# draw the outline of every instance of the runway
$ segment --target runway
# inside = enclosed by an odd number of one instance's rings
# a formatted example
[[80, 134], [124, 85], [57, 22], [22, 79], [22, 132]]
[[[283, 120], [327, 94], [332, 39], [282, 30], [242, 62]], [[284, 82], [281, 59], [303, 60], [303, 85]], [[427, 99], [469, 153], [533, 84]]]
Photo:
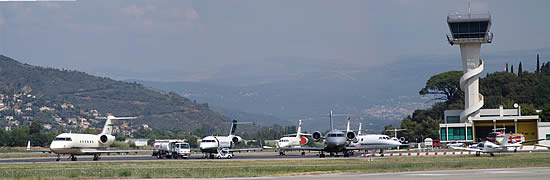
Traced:
[[[283, 156], [279, 156], [277, 152], [244, 152], [240, 153], [235, 153], [232, 159], [241, 160], [259, 160], [282, 159], [287, 159], [310, 158], [318, 158], [317, 153], [313, 152], [306, 152], [306, 156], [302, 156], [297, 152], [287, 152], [287, 155]], [[194, 153], [196, 154], [191, 154], [191, 157], [186, 159], [158, 159], [150, 155], [109, 155], [111, 156], [102, 155], [100, 161], [180, 161], [215, 160], [222, 161], [231, 159], [207, 159], [203, 158], [203, 155], [199, 153]], [[0, 159], [0, 164], [11, 163], [35, 163], [56, 162], [56, 157], [31, 157], [27, 158], [12, 158]], [[61, 157], [61, 162], [80, 162], [93, 161], [93, 156], [77, 156], [78, 161], [70, 161], [67, 156]], [[334, 158], [343, 158], [342, 156]], [[362, 158], [357, 156], [353, 157]]]
[[[301, 156], [299, 152], [287, 152], [285, 156], [279, 156], [278, 152], [266, 151], [262, 151], [260, 152], [240, 152], [235, 153], [232, 159], [241, 160], [271, 160], [275, 159], [279, 160], [284, 159], [301, 159], [299, 158], [308, 159], [329, 159], [333, 158], [338, 159], [344, 158], [343, 156], [333, 157], [319, 158], [318, 152], [306, 152], [306, 156]], [[205, 159], [201, 153], [193, 153], [189, 159], [158, 159], [150, 155], [131, 155], [133, 154], [125, 155], [102, 155], [100, 161], [198, 161], [202, 160], [217, 161], [232, 160], [230, 159]], [[13, 163], [35, 163], [56, 162], [56, 157], [30, 157], [26, 158], [6, 158], [0, 159], [0, 164]], [[61, 156], [61, 162], [80, 162], [93, 161], [93, 156], [77, 156], [78, 160], [76, 161], [72, 161], [66, 156]], [[403, 156], [399, 156], [397, 152], [393, 157], [387, 154], [383, 157], [375, 157], [378, 158], [405, 158], [410, 157], [403, 153]], [[360, 153], [356, 153], [348, 158], [368, 158], [366, 157], [361, 157]], [[529, 153], [526, 151], [519, 151], [515, 153]], [[506, 152], [502, 153], [497, 153], [500, 154], [514, 153], [515, 152]], [[550, 152], [547, 150], [543, 151], [536, 151], [539, 152]], [[488, 156], [487, 153], [481, 156]], [[473, 156], [471, 155], [463, 154], [466, 156]], [[439, 152], [439, 156], [443, 155]], [[431, 152], [432, 156], [433, 152]]]
[[225, 180], [231, 179], [240, 180], [265, 179], [264, 180], [285, 178], [283, 179], [308, 180], [312, 179], [319, 180], [331, 180], [335, 179], [358, 180], [362, 179], [377, 180], [452, 180], [475, 179], [488, 179], [511, 180], [515, 180], [519, 179], [526, 180], [546, 180], [550, 175], [550, 167], [531, 167], [527, 168], [509, 168], [487, 169], [448, 170], [430, 171], [398, 172], [400, 173], [370, 173], [366, 174], [358, 173], [344, 173], [326, 174], [312, 175], [290, 176], [278, 176], [258, 177], [236, 178], [219, 178]]

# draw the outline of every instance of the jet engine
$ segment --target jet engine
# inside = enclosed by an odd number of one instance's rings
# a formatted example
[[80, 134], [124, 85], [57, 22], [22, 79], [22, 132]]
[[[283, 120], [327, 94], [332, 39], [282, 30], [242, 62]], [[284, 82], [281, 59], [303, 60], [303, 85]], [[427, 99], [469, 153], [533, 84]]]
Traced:
[[313, 140], [316, 142], [320, 141], [322, 139], [322, 135], [321, 132], [317, 131], [315, 131], [312, 135]]
[[233, 138], [231, 139], [233, 144], [238, 144], [242, 142], [242, 138], [239, 136], [233, 136], [235, 137], [231, 137]]
[[115, 137], [111, 135], [103, 134], [102, 134], [99, 139], [99, 142], [102, 144], [108, 145], [112, 144], [115, 140]]
[[346, 133], [346, 136], [349, 141], [356, 141], [356, 136], [355, 132], [351, 131], [350, 131]]
[[300, 139], [300, 143], [303, 144], [307, 144], [308, 142], [308, 138], [306, 137], [301, 137]]

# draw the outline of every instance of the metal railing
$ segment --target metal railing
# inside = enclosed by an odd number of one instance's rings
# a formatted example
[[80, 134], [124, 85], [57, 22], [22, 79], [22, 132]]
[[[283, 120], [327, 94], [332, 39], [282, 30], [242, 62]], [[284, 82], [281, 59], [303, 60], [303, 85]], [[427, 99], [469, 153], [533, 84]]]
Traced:
[[448, 42], [452, 45], [456, 43], [461, 43], [476, 42], [487, 43], [491, 43], [494, 36], [492, 32], [482, 33], [487, 35], [481, 37], [473, 36], [467, 37], [469, 36], [462, 37], [458, 37], [455, 35], [460, 34], [482, 34], [480, 33], [455, 33], [452, 35], [446, 35]]

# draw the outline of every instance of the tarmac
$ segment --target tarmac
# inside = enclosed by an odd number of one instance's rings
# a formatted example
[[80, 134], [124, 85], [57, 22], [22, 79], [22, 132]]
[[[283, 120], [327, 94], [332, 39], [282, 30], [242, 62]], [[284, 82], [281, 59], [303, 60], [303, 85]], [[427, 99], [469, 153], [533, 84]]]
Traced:
[[[217, 180], [253, 180], [258, 179], [262, 180], [279, 179], [309, 180], [313, 179], [318, 180], [332, 180], [336, 179], [357, 180], [363, 179], [376, 180], [454, 180], [474, 179], [485, 180], [493, 179], [504, 180], [515, 180], [519, 179], [526, 180], [547, 180], [550, 176], [550, 167], [532, 167], [528, 168], [509, 168], [487, 169], [477, 169], [455, 170], [422, 171], [391, 173], [370, 173], [366, 174], [358, 173], [346, 173], [324, 174], [312, 175], [290, 176], [276, 176], [256, 177], [234, 178], [220, 178]], [[191, 179], [179, 178], [180, 179], [190, 180]]]

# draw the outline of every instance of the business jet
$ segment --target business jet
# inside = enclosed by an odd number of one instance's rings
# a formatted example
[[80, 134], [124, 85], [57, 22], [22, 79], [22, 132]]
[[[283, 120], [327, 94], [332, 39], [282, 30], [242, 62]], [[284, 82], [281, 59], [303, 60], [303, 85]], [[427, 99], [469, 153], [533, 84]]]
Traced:
[[[286, 148], [291, 147], [298, 148], [308, 143], [309, 141], [307, 137], [304, 136], [311, 136], [311, 134], [308, 134], [302, 133], [302, 120], [299, 120], [299, 122], [296, 134], [292, 134], [285, 137], [280, 138], [278, 142], [277, 143], [277, 147], [279, 150], [279, 155], [285, 155], [285, 150], [281, 149], [282, 148]], [[306, 155], [305, 154], [302, 150], [302, 155]]]
[[231, 149], [237, 144], [242, 143], [243, 139], [235, 134], [236, 130], [238, 124], [251, 124], [248, 122], [243, 122], [239, 123], [235, 120], [233, 120], [228, 136], [208, 136], [203, 138], [200, 144], [200, 149], [192, 149], [191, 151], [200, 152], [204, 153], [204, 157], [209, 158], [233, 158], [233, 152], [247, 151], [251, 151], [264, 150], [261, 148], [255, 148], [235, 149]]
[[324, 141], [324, 147], [279, 147], [279, 150], [287, 151], [290, 150], [306, 151], [304, 150], [313, 151], [319, 151], [319, 157], [322, 158], [326, 157], [325, 152], [330, 153], [330, 156], [338, 156], [338, 153], [343, 153], [344, 157], [349, 157], [351, 151], [361, 149], [357, 147], [352, 147], [348, 146], [350, 142], [355, 140], [356, 136], [355, 132], [351, 131], [344, 131], [336, 129], [333, 126], [332, 118], [334, 115], [331, 110], [329, 114], [330, 126], [331, 129], [324, 137], [320, 131], [316, 131], [312, 134], [312, 138], [315, 142]]
[[382, 154], [384, 149], [389, 149], [398, 147], [404, 145], [395, 138], [391, 138], [387, 135], [381, 134], [361, 134], [362, 128], [360, 122], [359, 127], [359, 129], [357, 134], [356, 141], [351, 144], [350, 146], [357, 147], [362, 147], [364, 151], [365, 150], [373, 150], [375, 151], [379, 149], [381, 154]]
[[348, 117], [347, 127], [345, 131], [334, 129], [332, 121], [332, 115], [333, 117], [332, 111], [329, 113], [331, 129], [324, 137], [319, 131], [315, 131], [312, 135], [312, 139], [317, 142], [323, 140], [324, 147], [311, 147], [289, 148], [279, 148], [285, 150], [303, 150], [318, 151], [320, 152], [319, 157], [322, 158], [326, 157], [325, 152], [329, 153], [330, 156], [338, 156], [338, 153], [342, 153], [344, 157], [349, 157], [354, 151], [358, 150], [381, 149], [399, 146], [402, 145], [400, 142], [392, 140], [389, 136], [380, 134], [368, 134], [359, 136], [353, 131], [349, 128], [350, 124], [350, 118]]
[[121, 117], [109, 116], [107, 117], [98, 119], [106, 119], [104, 127], [100, 134], [90, 134], [68, 133], [64, 133], [57, 135], [51, 143], [49, 149], [45, 150], [37, 149], [31, 149], [30, 141], [28, 141], [27, 147], [27, 151], [50, 153], [54, 153], [58, 155], [56, 161], [60, 161], [61, 155], [69, 155], [71, 161], [76, 161], [78, 155], [93, 155], [93, 160], [95, 161], [99, 160], [101, 154], [120, 153], [127, 153], [148, 152], [152, 150], [110, 150], [106, 149], [115, 141], [115, 136], [112, 136], [112, 120], [134, 119], [137, 117]]

